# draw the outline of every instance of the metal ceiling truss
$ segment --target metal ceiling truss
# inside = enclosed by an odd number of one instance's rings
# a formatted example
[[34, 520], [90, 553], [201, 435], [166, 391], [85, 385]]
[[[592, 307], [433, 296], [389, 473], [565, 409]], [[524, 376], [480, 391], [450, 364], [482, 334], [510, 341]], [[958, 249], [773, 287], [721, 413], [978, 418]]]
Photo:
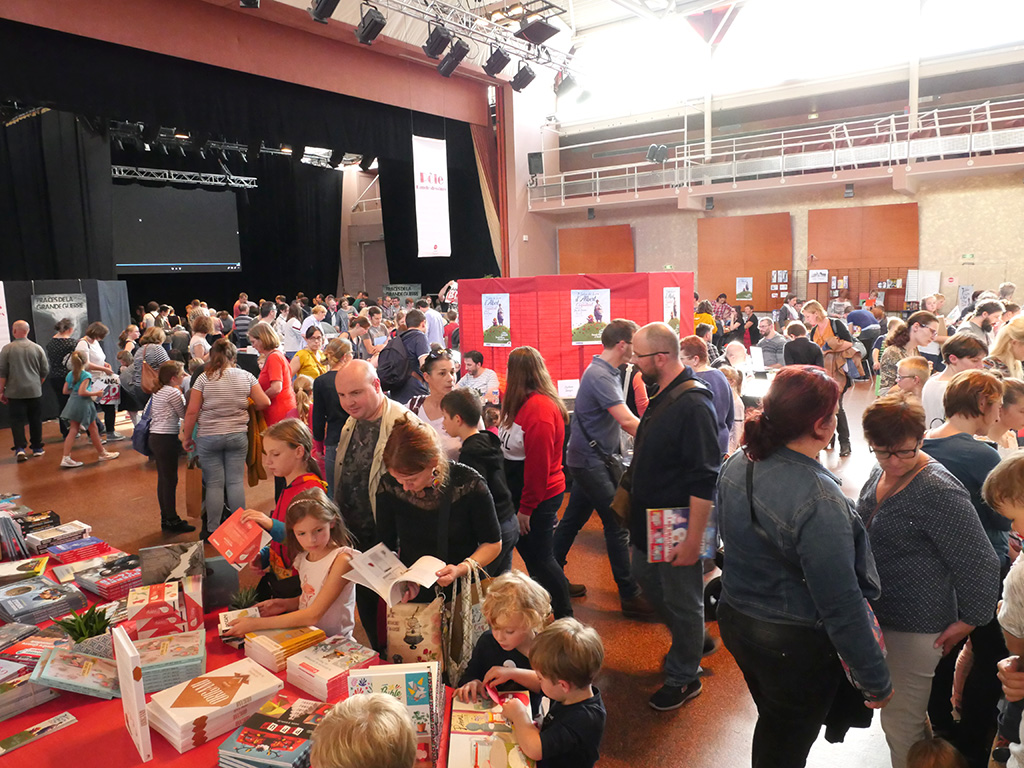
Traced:
[[156, 181], [167, 183], [177, 183], [194, 184], [202, 186], [216, 186], [249, 189], [257, 188], [257, 177], [247, 177], [228, 174], [211, 174], [159, 169], [115, 165], [111, 167], [112, 178], [137, 180]]

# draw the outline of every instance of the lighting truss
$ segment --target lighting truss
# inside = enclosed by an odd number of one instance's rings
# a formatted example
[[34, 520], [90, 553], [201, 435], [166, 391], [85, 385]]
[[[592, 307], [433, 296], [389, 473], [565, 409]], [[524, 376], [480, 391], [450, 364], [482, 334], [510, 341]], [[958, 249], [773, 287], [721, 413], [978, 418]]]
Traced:
[[570, 63], [572, 55], [543, 46], [532, 44], [516, 37], [511, 30], [471, 11], [437, 0], [375, 0], [374, 4], [427, 23], [441, 23], [459, 37], [473, 40], [484, 46], [499, 46], [512, 55], [524, 60], [558, 71], [571, 72]]
[[171, 183], [180, 183], [248, 189], [257, 188], [257, 178], [231, 175], [232, 174], [211, 174], [115, 165], [111, 167], [112, 178], [119, 179], [138, 179]]

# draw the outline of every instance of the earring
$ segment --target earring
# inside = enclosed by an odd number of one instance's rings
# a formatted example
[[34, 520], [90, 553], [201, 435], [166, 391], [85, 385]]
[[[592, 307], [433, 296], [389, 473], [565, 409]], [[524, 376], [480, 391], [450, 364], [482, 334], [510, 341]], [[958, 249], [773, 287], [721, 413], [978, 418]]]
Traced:
[[431, 484], [434, 489], [439, 488], [442, 484], [443, 481], [438, 467], [435, 466], [432, 471], [432, 477]]

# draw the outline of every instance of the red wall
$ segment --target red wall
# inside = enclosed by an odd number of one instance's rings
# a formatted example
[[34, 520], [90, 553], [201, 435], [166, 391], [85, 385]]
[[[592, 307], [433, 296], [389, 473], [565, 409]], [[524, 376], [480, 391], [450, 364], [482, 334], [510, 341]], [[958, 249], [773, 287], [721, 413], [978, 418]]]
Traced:
[[[541, 352], [553, 380], [579, 378], [595, 354], [600, 354], [601, 344], [573, 346], [571, 342], [570, 290], [576, 289], [609, 288], [611, 303], [607, 319], [628, 318], [641, 325], [663, 319], [663, 287], [680, 286], [680, 332], [682, 337], [693, 333], [693, 272], [660, 272], [583, 275], [554, 275], [518, 278], [459, 280], [460, 347], [461, 351], [478, 350], [484, 355], [484, 367], [496, 369], [503, 378], [507, 367], [508, 354], [518, 346], [533, 346]], [[482, 298], [483, 293], [508, 293], [510, 297], [509, 317], [512, 340], [512, 347], [483, 347]]]

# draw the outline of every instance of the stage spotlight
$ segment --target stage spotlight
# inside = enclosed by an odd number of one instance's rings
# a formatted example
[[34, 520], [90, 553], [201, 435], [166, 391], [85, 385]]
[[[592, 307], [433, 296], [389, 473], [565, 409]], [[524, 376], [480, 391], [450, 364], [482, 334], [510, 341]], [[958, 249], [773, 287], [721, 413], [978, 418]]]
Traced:
[[142, 127], [141, 134], [142, 139], [145, 144], [154, 144], [159, 135], [160, 131], [160, 126], [157, 124], [147, 124]]
[[646, 155], [646, 162], [656, 162], [656, 157], [657, 153], [658, 145], [654, 144], [651, 144], [648, 149]]
[[241, 8], [248, 9], [260, 9], [260, 0], [239, 0], [239, 4]]
[[253, 141], [248, 144], [245, 158], [246, 162], [256, 164], [258, 161], [262, 146], [262, 141]]
[[291, 158], [294, 163], [301, 163], [304, 157], [306, 146], [299, 143], [292, 145], [291, 154]]
[[492, 51], [490, 56], [483, 67], [484, 72], [490, 77], [494, 77], [502, 71], [511, 61], [511, 57], [501, 48], [496, 46], [491, 49]]
[[307, 10], [313, 20], [320, 23], [326, 24], [338, 5], [340, 0], [312, 0], [312, 4]]
[[562, 71], [556, 81], [554, 87], [556, 96], [560, 97], [566, 95], [578, 86], [578, 82], [572, 74]]
[[455, 39], [450, 48], [448, 53], [438, 65], [437, 69], [440, 74], [445, 77], [450, 77], [469, 52], [470, 48], [466, 42], [460, 39]]
[[517, 72], [510, 82], [511, 87], [517, 92], [521, 91], [531, 83], [535, 79], [535, 74], [531, 67], [522, 61]]
[[429, 24], [430, 30], [427, 41], [421, 48], [427, 56], [433, 59], [438, 59], [452, 41], [452, 32], [440, 24]]
[[665, 163], [668, 158], [669, 151], [666, 145], [659, 145], [657, 148], [654, 161], [658, 163]]
[[521, 21], [519, 30], [514, 33], [514, 36], [536, 45], [540, 45], [558, 33], [559, 29], [542, 18], [532, 18]]
[[854, 183], [846, 183], [844, 193], [844, 198], [854, 198]]
[[337, 168], [341, 166], [343, 162], [345, 154], [344, 151], [337, 149], [332, 150], [331, 158], [329, 162], [332, 167]]
[[362, 14], [361, 21], [354, 33], [358, 41], [363, 44], [370, 45], [382, 31], [386, 24], [386, 19], [380, 11], [374, 7], [369, 5], [364, 5], [360, 7], [367, 9]]

